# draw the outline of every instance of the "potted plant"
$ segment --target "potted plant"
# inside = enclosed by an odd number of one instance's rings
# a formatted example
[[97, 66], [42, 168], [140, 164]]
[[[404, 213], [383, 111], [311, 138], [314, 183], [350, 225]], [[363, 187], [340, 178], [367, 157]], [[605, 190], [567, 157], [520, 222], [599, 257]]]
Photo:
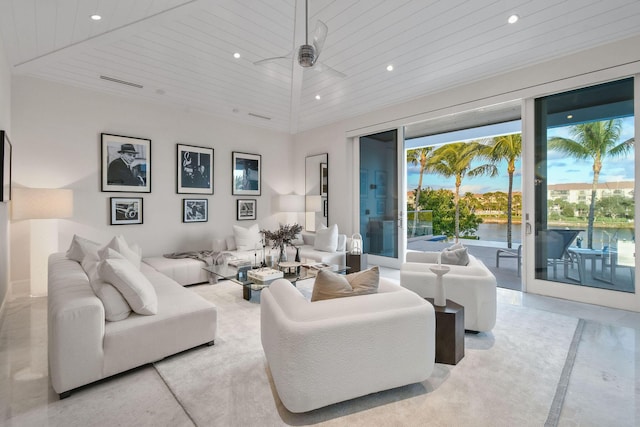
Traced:
[[302, 227], [298, 223], [291, 225], [288, 224], [280, 225], [279, 229], [275, 231], [265, 230], [261, 230], [267, 240], [271, 243], [273, 249], [279, 248], [279, 262], [287, 261], [286, 246], [291, 245], [297, 248], [296, 246], [292, 244], [292, 241], [296, 239], [296, 235], [302, 231]]

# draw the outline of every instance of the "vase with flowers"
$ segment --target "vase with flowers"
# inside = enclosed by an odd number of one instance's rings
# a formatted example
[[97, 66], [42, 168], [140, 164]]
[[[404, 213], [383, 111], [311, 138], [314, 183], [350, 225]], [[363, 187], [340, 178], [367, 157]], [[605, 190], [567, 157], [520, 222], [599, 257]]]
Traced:
[[279, 256], [278, 261], [281, 262], [287, 261], [286, 246], [291, 245], [295, 247], [291, 242], [296, 239], [296, 235], [302, 231], [302, 227], [298, 224], [291, 225], [287, 224], [285, 225], [280, 225], [279, 229], [275, 231], [265, 230], [261, 230], [265, 237], [270, 243], [274, 249], [279, 249]]

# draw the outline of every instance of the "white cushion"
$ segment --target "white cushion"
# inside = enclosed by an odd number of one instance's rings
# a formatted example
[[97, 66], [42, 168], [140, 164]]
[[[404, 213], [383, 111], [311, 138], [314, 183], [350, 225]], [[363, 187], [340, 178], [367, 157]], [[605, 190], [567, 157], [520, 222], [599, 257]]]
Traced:
[[252, 250], [256, 249], [257, 245], [261, 245], [262, 240], [258, 224], [254, 224], [248, 229], [240, 226], [234, 225], [233, 227], [234, 231], [235, 243], [238, 251], [245, 251]]
[[467, 248], [461, 244], [456, 244], [449, 248], [444, 249], [441, 253], [441, 264], [460, 265], [465, 266], [469, 264], [469, 259], [468, 252]]
[[233, 236], [229, 236], [225, 237], [226, 246], [226, 250], [232, 251], [237, 249], [236, 244], [235, 237]]
[[101, 260], [98, 266], [98, 271], [100, 278], [116, 287], [118, 291], [122, 294], [129, 305], [136, 313], [146, 315], [157, 314], [158, 304], [157, 296], [153, 286], [146, 277], [127, 260], [120, 256], [112, 249], [106, 248], [108, 253], [106, 258]]
[[92, 252], [96, 252], [101, 244], [76, 235], [74, 235], [70, 246], [66, 253], [67, 258], [78, 262], [82, 262], [87, 253]]
[[90, 285], [97, 297], [102, 301], [105, 311], [105, 317], [107, 321], [118, 321], [127, 318], [131, 312], [131, 309], [121, 293], [112, 285], [99, 278], [97, 270], [100, 260], [97, 253], [89, 253], [84, 258], [81, 265], [89, 277]]
[[116, 251], [122, 255], [134, 265], [138, 269], [140, 269], [141, 256], [141, 252], [140, 248], [136, 245], [128, 245], [123, 235], [119, 235], [114, 237], [106, 246]]
[[328, 252], [336, 252], [338, 245], [338, 228], [336, 224], [334, 224], [328, 228], [321, 228], [316, 231], [316, 235], [314, 243], [314, 249], [321, 251]]

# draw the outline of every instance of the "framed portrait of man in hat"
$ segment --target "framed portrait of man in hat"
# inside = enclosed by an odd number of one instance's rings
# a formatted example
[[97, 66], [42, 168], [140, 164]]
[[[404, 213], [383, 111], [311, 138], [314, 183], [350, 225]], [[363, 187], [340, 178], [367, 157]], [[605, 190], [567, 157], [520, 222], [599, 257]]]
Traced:
[[102, 192], [151, 192], [151, 140], [147, 139], [101, 133], [102, 151]]

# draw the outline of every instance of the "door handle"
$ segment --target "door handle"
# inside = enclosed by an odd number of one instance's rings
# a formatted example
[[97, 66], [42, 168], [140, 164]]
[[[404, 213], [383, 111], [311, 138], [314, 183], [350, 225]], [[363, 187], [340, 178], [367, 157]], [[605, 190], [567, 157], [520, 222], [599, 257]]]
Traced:
[[526, 222], [525, 227], [525, 233], [528, 235], [532, 234], [532, 227], [530, 223], [528, 222]]

